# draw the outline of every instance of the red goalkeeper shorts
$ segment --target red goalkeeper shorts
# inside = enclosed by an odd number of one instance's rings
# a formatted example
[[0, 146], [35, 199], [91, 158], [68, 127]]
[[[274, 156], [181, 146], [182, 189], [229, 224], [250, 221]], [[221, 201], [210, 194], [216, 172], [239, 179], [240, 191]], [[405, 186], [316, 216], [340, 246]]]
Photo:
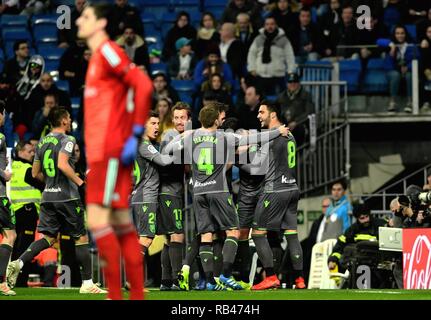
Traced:
[[124, 167], [118, 158], [110, 158], [99, 162], [89, 163], [88, 167], [89, 171], [87, 175], [86, 198], [87, 204], [96, 204], [115, 209], [125, 209], [129, 208], [128, 201], [131, 192], [132, 182], [132, 166]]

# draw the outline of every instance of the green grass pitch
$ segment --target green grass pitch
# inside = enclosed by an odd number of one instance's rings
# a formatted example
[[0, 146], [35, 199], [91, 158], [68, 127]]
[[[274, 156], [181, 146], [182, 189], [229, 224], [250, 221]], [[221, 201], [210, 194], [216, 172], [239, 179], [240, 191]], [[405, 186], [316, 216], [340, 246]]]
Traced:
[[[394, 290], [390, 289], [386, 290], [280, 290], [258, 291], [243, 291], [209, 292], [196, 291], [184, 292], [162, 292], [157, 289], [150, 289], [150, 292], [146, 294], [146, 299], [151, 300], [431, 300], [431, 290]], [[15, 288], [17, 295], [13, 297], [0, 296], [0, 300], [101, 300], [105, 299], [105, 295], [83, 295], [79, 294], [79, 289], [36, 288]], [[125, 292], [125, 298], [128, 294]]]

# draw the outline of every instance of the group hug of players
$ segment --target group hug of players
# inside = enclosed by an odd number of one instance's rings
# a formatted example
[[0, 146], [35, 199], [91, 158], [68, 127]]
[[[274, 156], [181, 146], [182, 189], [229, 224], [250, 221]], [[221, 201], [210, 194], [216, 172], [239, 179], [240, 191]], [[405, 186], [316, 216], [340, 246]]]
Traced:
[[[162, 290], [189, 290], [189, 279], [190, 267], [198, 256], [203, 270], [206, 290], [261, 290], [280, 287], [280, 282], [274, 271], [273, 254], [266, 236], [268, 231], [284, 232], [295, 276], [295, 288], [305, 288], [302, 272], [302, 250], [297, 236], [296, 215], [299, 193], [295, 178], [296, 148], [294, 137], [280, 121], [279, 108], [276, 104], [264, 101], [260, 107], [258, 117], [264, 130], [259, 133], [250, 133], [244, 130], [240, 134], [221, 130], [225, 115], [223, 105], [215, 103], [202, 108], [198, 117], [202, 127], [194, 130], [185, 130], [191, 119], [191, 109], [187, 104], [180, 102], [173, 107], [172, 114], [173, 128], [164, 133], [160, 146], [156, 143], [159, 133], [159, 115], [151, 111], [147, 121], [133, 170], [134, 184], [130, 200], [131, 213], [138, 232], [144, 258], [155, 235], [166, 235], [167, 243], [162, 250]], [[92, 282], [91, 262], [85, 220], [85, 210], [79, 196], [79, 187], [85, 183], [74, 172], [75, 156], [74, 151], [75, 139], [68, 134], [72, 128], [70, 116], [64, 108], [55, 108], [49, 115], [53, 130], [38, 143], [32, 170], [33, 176], [39, 176], [46, 184], [42, 197], [40, 219], [38, 229], [45, 237], [36, 241], [16, 260], [9, 262], [6, 279], [2, 279], [2, 294], [15, 295], [13, 289], [21, 269], [43, 250], [53, 245], [59, 232], [71, 235], [76, 241], [76, 254], [83, 282], [79, 293], [107, 293]], [[184, 189], [186, 180], [192, 195], [194, 239], [188, 247], [184, 249]], [[253, 286], [249, 279], [251, 256], [249, 244], [250, 234], [253, 240], [260, 260], [265, 271], [265, 280]], [[228, 175], [233, 163], [240, 167], [240, 186], [237, 205], [233, 201]], [[240, 263], [240, 279], [232, 277], [232, 270], [236, 257]], [[1, 257], [3, 270], [10, 256], [5, 254]], [[14, 229], [12, 224], [3, 223], [3, 229]], [[1, 212], [7, 214], [6, 205]]]
[[[131, 198], [133, 217], [139, 233], [139, 240], [145, 255], [155, 235], [166, 235], [167, 241], [161, 254], [162, 274], [161, 290], [189, 290], [190, 267], [198, 256], [205, 276], [205, 290], [262, 290], [280, 287], [280, 282], [274, 270], [273, 254], [266, 235], [268, 231], [283, 232], [286, 238], [295, 281], [295, 288], [305, 288], [302, 272], [302, 251], [297, 234], [297, 208], [299, 193], [295, 178], [296, 162], [296, 145], [294, 137], [281, 122], [279, 105], [269, 102], [263, 102], [259, 109], [258, 117], [263, 131], [251, 133], [244, 130], [237, 132], [222, 130], [225, 114], [224, 105], [211, 103], [202, 108], [199, 114], [200, 129], [186, 130], [192, 112], [187, 104], [179, 102], [172, 109], [173, 128], [163, 133], [162, 141], [159, 148], [155, 143], [159, 133], [159, 118], [155, 112], [149, 115], [143, 140], [140, 146], [134, 170], [135, 183]], [[257, 284], [250, 283], [251, 250], [249, 246], [250, 234], [254, 242], [257, 253], [265, 272], [265, 279]], [[193, 214], [191, 226], [194, 230], [184, 230], [184, 192], [185, 180], [192, 196]], [[237, 205], [233, 201], [229, 176], [234, 164], [240, 168], [240, 184]], [[192, 242], [184, 249], [184, 236], [185, 232], [192, 232], [194, 237]], [[235, 259], [239, 261], [239, 277], [235, 278], [231, 275]]]

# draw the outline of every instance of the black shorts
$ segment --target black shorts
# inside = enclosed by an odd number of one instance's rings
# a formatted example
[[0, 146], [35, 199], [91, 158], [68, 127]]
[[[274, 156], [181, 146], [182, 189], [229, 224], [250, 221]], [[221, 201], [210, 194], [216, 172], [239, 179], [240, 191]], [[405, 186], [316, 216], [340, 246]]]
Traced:
[[183, 223], [184, 225], [183, 207], [183, 203], [182, 198], [171, 195], [161, 194], [163, 195], [159, 195], [159, 213], [157, 223], [158, 230], [158, 234], [162, 234], [167, 235], [176, 233], [177, 234], [181, 234], [184, 232]]
[[142, 203], [140, 204], [133, 204], [132, 209], [133, 219], [138, 232], [139, 236], [142, 237], [154, 238], [157, 233], [157, 217], [158, 203]]
[[47, 202], [41, 203], [41, 206], [39, 219], [38, 232], [51, 236], [56, 237], [57, 233], [60, 233], [71, 236], [72, 238], [77, 239], [86, 234], [85, 221], [85, 209], [80, 200], [70, 200], [72, 201], [58, 202]]
[[291, 191], [272, 193], [263, 193], [259, 199], [253, 221], [253, 228], [259, 230], [268, 230], [272, 231], [289, 230], [297, 230], [297, 209], [299, 198], [299, 190], [293, 190]]
[[208, 233], [209, 232], [213, 233], [220, 230], [228, 230], [239, 229], [239, 221], [237, 212], [233, 202], [232, 196], [228, 193], [212, 193], [208, 194], [205, 194], [194, 196], [193, 207], [196, 223], [197, 230], [198, 234]]
[[257, 195], [253, 197], [251, 196], [244, 196], [240, 194], [239, 193], [238, 200], [238, 212], [240, 228], [250, 228], [252, 227], [255, 211], [259, 198], [259, 196]]
[[15, 228], [16, 220], [14, 212], [11, 207], [11, 204], [8, 198], [4, 197], [5, 198], [0, 198], [0, 231], [3, 230], [14, 230]]

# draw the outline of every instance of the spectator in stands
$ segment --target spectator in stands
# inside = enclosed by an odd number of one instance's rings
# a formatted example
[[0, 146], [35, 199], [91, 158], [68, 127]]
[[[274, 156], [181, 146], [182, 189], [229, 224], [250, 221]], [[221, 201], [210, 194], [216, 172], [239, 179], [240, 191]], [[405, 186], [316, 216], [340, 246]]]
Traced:
[[[240, 78], [239, 89], [237, 93], [236, 94], [236, 98], [235, 105], [239, 106], [245, 103], [245, 97], [246, 91], [248, 87], [255, 84], [255, 80], [254, 77], [249, 74], [248, 74], [243, 77]], [[241, 118], [237, 115], [236, 116], [237, 118]]]
[[62, 56], [60, 60], [59, 69], [59, 73], [60, 79], [68, 81], [71, 96], [79, 96], [81, 88], [83, 84], [82, 79], [79, 78], [78, 74], [80, 73], [79, 70], [83, 67], [81, 64], [86, 47], [85, 41], [81, 39], [76, 39], [66, 50]]
[[252, 0], [231, 0], [223, 13], [221, 20], [222, 23], [228, 22], [235, 23], [237, 17], [239, 13], [248, 13], [250, 17], [253, 28], [258, 29], [261, 25], [261, 17], [260, 8], [256, 1]]
[[305, 141], [306, 135], [306, 125], [305, 121], [309, 115], [315, 112], [315, 109], [310, 94], [301, 86], [299, 77], [296, 73], [288, 74], [287, 84], [287, 88], [278, 96], [277, 100], [281, 107], [281, 113], [284, 121], [292, 132], [298, 146], [302, 145]]
[[0, 15], [5, 14], [19, 14], [19, 0], [3, 0], [1, 4], [0, 5]]
[[117, 44], [123, 48], [131, 61], [133, 61], [136, 65], [141, 66], [148, 71], [150, 66], [150, 64], [148, 52], [148, 48], [144, 40], [140, 35], [135, 33], [134, 25], [128, 24], [124, 28], [123, 34], [116, 40]]
[[308, 282], [309, 272], [311, 264], [313, 246], [317, 243], [317, 236], [319, 228], [326, 214], [327, 209], [330, 205], [331, 199], [326, 197], [322, 199], [322, 213], [317, 219], [313, 221], [312, 225], [308, 234], [308, 237], [302, 241], [301, 240], [301, 245], [303, 250], [304, 264], [303, 268], [304, 272], [304, 277], [307, 283]]
[[427, 11], [427, 15], [426, 18], [421, 21], [417, 24], [417, 39], [420, 39], [418, 40], [425, 38], [426, 35], [426, 31], [429, 26], [431, 26], [431, 8]]
[[329, 10], [321, 16], [319, 17], [318, 22], [319, 25], [323, 31], [323, 33], [325, 37], [329, 37], [330, 31], [333, 26], [337, 24], [341, 21], [341, 7], [340, 0], [330, 0], [329, 3]]
[[204, 100], [210, 100], [217, 101], [226, 105], [230, 106], [232, 105], [232, 101], [230, 93], [231, 89], [230, 84], [224, 81], [222, 76], [217, 73], [212, 73], [208, 81], [205, 81], [202, 85], [201, 92]]
[[249, 49], [255, 38], [258, 34], [259, 33], [255, 30], [250, 22], [250, 16], [246, 13], [241, 13], [237, 16], [235, 28], [236, 26], [235, 34], [236, 38], [241, 41], [242, 44], [245, 49], [245, 54], [247, 54]]
[[253, 129], [260, 130], [261, 126], [260, 122], [257, 117], [260, 105], [264, 97], [262, 90], [254, 85], [251, 85], [246, 88], [245, 92], [244, 103], [240, 105], [236, 110], [237, 115], [239, 120], [239, 127], [248, 130]]
[[169, 80], [167, 76], [163, 73], [156, 73], [158, 74], [153, 75], [153, 86], [154, 86], [152, 103], [154, 107], [160, 99], [164, 98], [168, 98], [172, 101], [172, 105], [180, 100], [178, 94], [175, 89], [174, 89], [168, 84]]
[[399, 91], [401, 79], [405, 79], [407, 91], [407, 104], [404, 109], [404, 112], [412, 113], [412, 104], [411, 100], [412, 94], [412, 80], [411, 67], [413, 58], [418, 55], [415, 47], [409, 46], [410, 40], [406, 29], [403, 25], [399, 25], [394, 28], [390, 45], [390, 50], [385, 59], [385, 68], [387, 71], [387, 76], [389, 84], [390, 101], [388, 111], [392, 112], [396, 111], [396, 106], [395, 99]]
[[[372, 45], [376, 44], [378, 39], [383, 38], [388, 38], [389, 34], [385, 25], [379, 20], [377, 16], [372, 16], [370, 21], [370, 25], [371, 29], [364, 29], [359, 31], [359, 42], [358, 44], [366, 46]], [[376, 48], [365, 47], [360, 49], [360, 57], [364, 63], [363, 65], [366, 66], [366, 64], [370, 58], [378, 58], [382, 57], [384, 49], [380, 47]]]
[[71, 102], [69, 94], [65, 91], [58, 88], [54, 83], [52, 76], [48, 73], [43, 73], [41, 77], [40, 82], [34, 89], [29, 98], [25, 103], [26, 125], [31, 124], [36, 113], [44, 106], [45, 102], [45, 96], [48, 94], [53, 94], [56, 98], [57, 103], [58, 105], [66, 108], [71, 115]]
[[299, 5], [296, 3], [291, 3], [287, 0], [277, 0], [276, 3], [276, 7], [272, 10], [271, 14], [275, 19], [279, 28], [283, 29], [286, 35], [288, 33], [289, 29], [297, 26], [298, 22], [299, 9]]
[[426, 31], [426, 35], [423, 39], [420, 44], [421, 56], [421, 66], [422, 74], [419, 80], [422, 80], [423, 98], [424, 102], [420, 112], [426, 113], [431, 111], [431, 24]]
[[192, 79], [197, 60], [191, 48], [191, 40], [186, 38], [181, 38], [176, 41], [176, 48], [178, 52], [175, 56], [171, 57], [168, 64], [168, 71], [171, 78], [185, 80]]
[[29, 46], [26, 40], [19, 40], [14, 43], [13, 48], [15, 53], [15, 57], [10, 59], [11, 60], [6, 61], [4, 68], [4, 73], [6, 77], [6, 82], [15, 88], [16, 83], [24, 76], [27, 66], [29, 59]]
[[319, 227], [316, 239], [316, 243], [324, 241], [328, 239], [336, 239], [341, 235], [350, 227], [351, 223], [349, 213], [351, 210], [351, 205], [348, 200], [345, 194], [347, 187], [347, 183], [343, 180], [334, 182], [331, 186], [331, 202]]
[[27, 100], [32, 92], [38, 85], [41, 79], [44, 70], [45, 64], [43, 57], [39, 55], [33, 55], [30, 59], [27, 65], [26, 71], [19, 81], [16, 83], [17, 93], [25, 100]]
[[114, 38], [124, 33], [124, 30], [127, 25], [132, 25], [136, 33], [141, 36], [144, 36], [144, 28], [140, 16], [140, 11], [135, 7], [128, 4], [128, 0], [116, 0], [112, 13], [110, 21], [112, 24], [112, 35]]
[[350, 48], [336, 48], [342, 45], [346, 46], [353, 45], [357, 45], [359, 42], [359, 38], [358, 29], [356, 25], [353, 13], [353, 9], [351, 5], [347, 5], [342, 9], [341, 20], [337, 24], [333, 25], [330, 30], [329, 39], [329, 47], [326, 51], [326, 55], [332, 57], [351, 59], [358, 59], [358, 49]]
[[188, 13], [184, 11], [178, 13], [176, 21], [175, 20], [174, 25], [168, 32], [164, 44], [162, 55], [162, 60], [167, 61], [176, 54], [176, 49], [175, 45], [177, 40], [183, 37], [189, 39], [195, 40], [197, 32], [195, 28], [190, 25], [190, 17]]
[[49, 4], [45, 1], [33, 0], [28, 0], [24, 2], [26, 3], [22, 3], [21, 6], [23, 8], [20, 14], [23, 15], [27, 15], [29, 18], [33, 15], [42, 14], [47, 9], [48, 5]]
[[59, 47], [62, 48], [66, 48], [75, 43], [77, 32], [76, 20], [78, 19], [82, 12], [87, 2], [86, 0], [75, 0], [75, 6], [72, 11], [71, 14], [71, 27], [70, 29], [64, 28], [66, 29], [59, 29], [58, 31], [58, 35]]
[[56, 95], [49, 93], [44, 98], [44, 104], [42, 109], [38, 110], [35, 115], [32, 122], [32, 131], [35, 137], [39, 139], [47, 135], [50, 131], [51, 127], [48, 120], [48, 117], [51, 110], [58, 105]]
[[408, 13], [408, 17], [406, 23], [415, 24], [421, 21], [422, 20], [426, 19], [427, 13], [427, 12], [431, 7], [431, 5], [429, 1], [417, 0], [409, 0], [407, 1]]
[[230, 66], [232, 71], [235, 78], [238, 79], [245, 73], [246, 55], [245, 50], [241, 41], [237, 40], [235, 36], [235, 24], [228, 22], [222, 25], [220, 31], [220, 37], [221, 41], [219, 46], [221, 55], [221, 60], [226, 63]]
[[247, 60], [248, 66], [248, 70], [256, 79], [258, 84], [263, 90], [266, 95], [270, 95], [277, 94], [283, 90], [285, 86], [285, 77], [286, 73], [291, 73], [295, 71], [295, 56], [290, 42], [282, 29], [278, 28], [277, 24], [274, 18], [270, 16], [265, 19], [265, 27], [259, 30], [259, 34], [255, 39], [249, 50]]
[[173, 105], [171, 100], [168, 98], [163, 98], [158, 101], [156, 105], [155, 110], [159, 115], [159, 130], [158, 135], [156, 140], [159, 144], [162, 141], [163, 133], [172, 128], [173, 128], [172, 116], [172, 112], [171, 109]]
[[216, 45], [220, 42], [220, 35], [217, 31], [217, 22], [213, 14], [209, 12], [205, 12], [202, 16], [200, 23], [200, 27], [198, 30], [197, 35], [196, 48], [195, 53], [198, 59], [202, 59], [207, 51], [208, 51], [209, 47]]
[[300, 10], [299, 17], [299, 25], [293, 24], [289, 30], [287, 35], [292, 44], [293, 49], [298, 63], [304, 63], [307, 61], [313, 61], [318, 60], [323, 53], [325, 48], [325, 43], [323, 35], [317, 25], [311, 22], [311, 12], [309, 8], [305, 7]]
[[211, 74], [217, 73], [221, 75], [225, 81], [229, 83], [232, 89], [234, 85], [234, 80], [232, 72], [230, 66], [222, 61], [219, 47], [216, 45], [210, 47], [205, 58], [198, 62], [195, 69], [194, 75], [193, 77], [196, 91], [200, 91], [202, 83], [210, 78]]

